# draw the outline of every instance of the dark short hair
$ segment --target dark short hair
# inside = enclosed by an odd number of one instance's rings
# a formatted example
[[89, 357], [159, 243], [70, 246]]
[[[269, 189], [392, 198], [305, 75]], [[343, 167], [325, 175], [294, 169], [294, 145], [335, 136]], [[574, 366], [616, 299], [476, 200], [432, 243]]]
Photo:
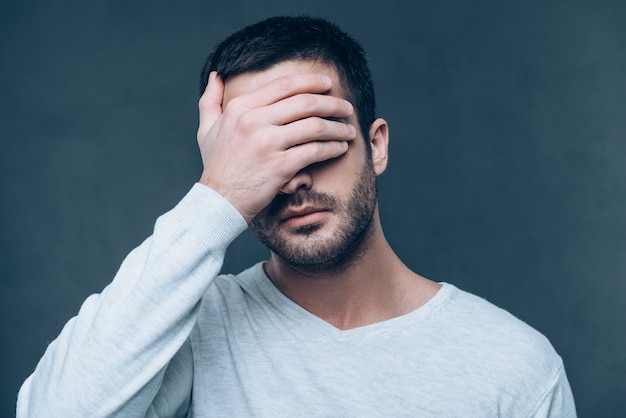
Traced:
[[270, 18], [247, 27], [231, 35], [217, 46], [206, 60], [201, 76], [200, 95], [202, 95], [208, 82], [208, 76], [211, 71], [217, 71], [224, 82], [237, 75], [248, 72], [263, 71], [278, 63], [293, 60], [309, 60], [331, 65], [336, 69], [349, 101], [354, 105], [361, 131], [367, 142], [369, 129], [375, 118], [375, 94], [371, 75], [364, 50], [358, 42], [334, 24], [324, 19], [305, 16], [293, 17], [282, 16]]

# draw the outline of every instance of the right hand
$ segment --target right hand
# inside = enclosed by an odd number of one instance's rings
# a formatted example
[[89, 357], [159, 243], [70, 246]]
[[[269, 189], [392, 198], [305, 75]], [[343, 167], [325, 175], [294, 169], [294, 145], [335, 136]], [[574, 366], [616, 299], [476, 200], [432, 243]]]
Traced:
[[341, 156], [348, 150], [348, 144], [356, 135], [356, 128], [348, 123], [324, 118], [343, 119], [353, 114], [353, 106], [343, 99], [323, 94], [330, 90], [333, 81], [329, 77], [318, 74], [299, 74], [280, 77], [258, 88], [235, 97], [223, 109], [224, 84], [216, 73], [212, 72], [206, 89], [199, 102], [200, 123], [197, 136], [204, 167], [200, 182], [221, 194], [235, 207], [248, 222], [272, 201], [282, 187], [302, 169], [312, 164]]

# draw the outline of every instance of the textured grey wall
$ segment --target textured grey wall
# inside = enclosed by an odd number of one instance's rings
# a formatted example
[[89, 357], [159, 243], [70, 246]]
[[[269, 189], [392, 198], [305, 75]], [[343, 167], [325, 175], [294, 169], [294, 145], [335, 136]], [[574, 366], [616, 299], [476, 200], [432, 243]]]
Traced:
[[[307, 13], [331, 18], [363, 42], [370, 55], [379, 97], [379, 113], [391, 123], [391, 165], [380, 180], [381, 210], [388, 239], [411, 268], [432, 279], [452, 282], [505, 308], [546, 334], [564, 359], [581, 416], [616, 416], [626, 410], [626, 191], [626, 3], [622, 1], [468, 1], [464, 0], [359, 2], [281, 0], [213, 1], [37, 1], [3, 0], [0, 15], [0, 293], [1, 379], [0, 416], [12, 416], [17, 388], [66, 321], [77, 312], [83, 298], [107, 285], [125, 254], [149, 235], [155, 217], [173, 206], [199, 176], [201, 166], [195, 143], [197, 84], [202, 61], [214, 43], [244, 25], [274, 14]], [[265, 256], [265, 250], [246, 232], [230, 250], [224, 270], [234, 272]]]

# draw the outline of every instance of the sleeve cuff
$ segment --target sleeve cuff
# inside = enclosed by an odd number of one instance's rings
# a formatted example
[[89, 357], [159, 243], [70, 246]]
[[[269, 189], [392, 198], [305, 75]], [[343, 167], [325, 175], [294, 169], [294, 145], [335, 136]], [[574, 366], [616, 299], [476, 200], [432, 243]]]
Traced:
[[207, 186], [196, 183], [176, 206], [164, 216], [173, 218], [180, 226], [193, 235], [208, 248], [223, 248], [229, 244], [249, 226], [241, 214], [222, 196]]

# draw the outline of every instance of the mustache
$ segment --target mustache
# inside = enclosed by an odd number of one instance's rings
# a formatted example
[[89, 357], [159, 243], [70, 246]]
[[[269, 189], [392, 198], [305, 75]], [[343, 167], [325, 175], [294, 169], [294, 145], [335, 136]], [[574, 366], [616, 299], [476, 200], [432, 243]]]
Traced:
[[296, 207], [305, 205], [323, 208], [334, 208], [337, 204], [337, 199], [329, 194], [300, 188], [294, 194], [280, 194], [275, 197], [268, 207], [270, 215], [275, 216], [279, 214], [288, 207]]

